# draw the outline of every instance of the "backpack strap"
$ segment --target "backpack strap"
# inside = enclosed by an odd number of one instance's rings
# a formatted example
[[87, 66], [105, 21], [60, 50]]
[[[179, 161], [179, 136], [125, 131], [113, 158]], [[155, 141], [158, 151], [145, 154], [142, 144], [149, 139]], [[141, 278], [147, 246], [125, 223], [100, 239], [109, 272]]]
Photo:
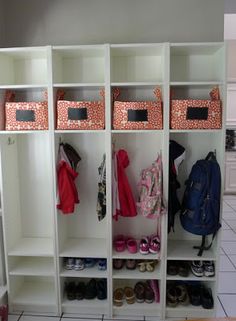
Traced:
[[211, 248], [212, 244], [217, 232], [214, 232], [213, 236], [212, 234], [212, 239], [211, 243], [207, 246], [205, 245], [206, 243], [206, 238], [205, 234], [203, 237], [202, 235], [202, 241], [200, 246], [195, 246], [192, 248], [196, 249], [200, 250], [199, 251], [197, 255], [200, 256], [202, 256], [204, 250], [209, 250]]

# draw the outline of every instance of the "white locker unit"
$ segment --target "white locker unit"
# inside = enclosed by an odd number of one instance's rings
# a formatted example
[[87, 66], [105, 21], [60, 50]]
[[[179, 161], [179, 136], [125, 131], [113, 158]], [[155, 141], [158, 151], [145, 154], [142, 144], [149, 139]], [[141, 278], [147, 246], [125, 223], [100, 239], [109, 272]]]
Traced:
[[[166, 274], [167, 263], [172, 260], [214, 260], [216, 267], [216, 277], [198, 280], [211, 287], [216, 301], [219, 243], [219, 232], [211, 250], [205, 251], [203, 257], [199, 258], [192, 246], [201, 241], [200, 238], [183, 231], [176, 216], [175, 233], [167, 234], [167, 214], [163, 215], [161, 222], [161, 250], [160, 257], [150, 254], [145, 256], [139, 253], [116, 252], [112, 245], [114, 237], [121, 234], [139, 239], [157, 232], [157, 221], [138, 216], [131, 218], [120, 217], [116, 222], [112, 217], [112, 158], [113, 148], [127, 150], [130, 162], [126, 172], [136, 201], [138, 195], [137, 186], [140, 176], [141, 169], [148, 167], [157, 157], [158, 153], [162, 154], [163, 170], [163, 196], [166, 207], [168, 203], [169, 139], [174, 139], [186, 148], [186, 158], [180, 169], [179, 178], [181, 185], [180, 198], [182, 198], [184, 185], [193, 164], [199, 159], [204, 158], [210, 150], [215, 150], [223, 175], [224, 171], [224, 131], [225, 109], [224, 96], [225, 88], [224, 43], [190, 43], [176, 44], [163, 43], [159, 44], [145, 44], [66, 46], [0, 49], [0, 96], [3, 104], [5, 89], [13, 89], [21, 101], [39, 100], [44, 90], [48, 91], [49, 130], [43, 131], [5, 131], [3, 127], [0, 132], [1, 142], [2, 204], [7, 282], [10, 310], [15, 311], [47, 312], [57, 314], [61, 313], [102, 314], [109, 316], [150, 316], [162, 318], [169, 317], [206, 317], [215, 315], [215, 308], [209, 310], [192, 306], [171, 308], [166, 305], [166, 293], [167, 283], [172, 280], [184, 280], [180, 276], [172, 277]], [[223, 115], [222, 130], [171, 130], [170, 125], [170, 92], [180, 99], [189, 98], [207, 98], [211, 89], [217, 85], [220, 89]], [[118, 100], [129, 101], [156, 100], [152, 91], [157, 87], [161, 88], [163, 105], [163, 130], [115, 130], [112, 125], [113, 115], [113, 90], [118, 87], [121, 93]], [[105, 130], [58, 130], [56, 126], [56, 94], [58, 89], [63, 89], [66, 94], [65, 99], [83, 101], [100, 100], [99, 91], [105, 87]], [[78, 167], [79, 176], [76, 180], [79, 193], [80, 202], [73, 215], [63, 215], [57, 208], [57, 178], [56, 169], [58, 148], [61, 142], [67, 142], [77, 150], [81, 158]], [[134, 286], [139, 280], [153, 280], [159, 281], [160, 295], [160, 303], [144, 303], [124, 304], [120, 307], [113, 305], [113, 292], [117, 287]], [[92, 278], [107, 280], [107, 300], [67, 300], [65, 286], [70, 281], [88, 281]], [[96, 211], [98, 185], [98, 168], [105, 152], [106, 158], [106, 198], [107, 202], [106, 217], [99, 222]], [[95, 267], [79, 271], [65, 270], [64, 261], [69, 257], [88, 258], [102, 258], [107, 260], [107, 271], [100, 271]], [[117, 270], [113, 269], [113, 259], [155, 260], [157, 264], [151, 273], [125, 269]], [[190, 276], [184, 281], [194, 281], [196, 277]]]

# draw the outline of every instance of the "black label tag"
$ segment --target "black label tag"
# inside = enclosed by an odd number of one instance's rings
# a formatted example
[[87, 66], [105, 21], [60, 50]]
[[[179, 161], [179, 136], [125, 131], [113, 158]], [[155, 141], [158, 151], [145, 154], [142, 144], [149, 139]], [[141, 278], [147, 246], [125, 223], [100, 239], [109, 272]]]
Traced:
[[28, 122], [35, 122], [35, 111], [33, 110], [16, 110], [16, 119], [17, 121]]
[[86, 120], [88, 117], [87, 112], [87, 108], [70, 108], [69, 106], [68, 111], [68, 119], [71, 120]]
[[148, 121], [148, 115], [147, 110], [135, 110], [129, 109], [128, 112], [128, 121]]
[[187, 108], [187, 112], [186, 119], [189, 120], [207, 120], [208, 118], [208, 107], [189, 107]]

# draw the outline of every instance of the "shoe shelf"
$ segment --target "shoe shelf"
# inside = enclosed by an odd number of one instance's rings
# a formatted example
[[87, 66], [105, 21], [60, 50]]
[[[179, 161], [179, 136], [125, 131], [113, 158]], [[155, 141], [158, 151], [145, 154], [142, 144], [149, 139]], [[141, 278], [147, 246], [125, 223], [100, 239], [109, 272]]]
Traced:
[[169, 281], [197, 281], [201, 282], [204, 281], [208, 281], [215, 282], [216, 281], [216, 277], [198, 277], [194, 275], [191, 272], [190, 275], [186, 277], [178, 276], [173, 276], [167, 275], [167, 276], [166, 280]]
[[145, 254], [145, 255], [138, 252], [136, 253], [131, 253], [127, 250], [126, 250], [122, 252], [116, 252], [114, 248], [113, 250], [113, 256], [112, 254], [113, 259], [127, 259], [144, 260], [155, 260], [159, 259], [159, 255], [155, 254]]
[[9, 256], [34, 256], [51, 257], [54, 255], [53, 242], [54, 241], [50, 238], [21, 238], [14, 247], [9, 250], [8, 253]]
[[186, 306], [180, 305], [178, 306], [173, 308], [169, 307], [166, 308], [166, 317], [171, 318], [179, 317], [184, 318], [201, 318], [205, 317], [205, 318], [214, 316], [214, 309], [205, 309], [201, 307], [203, 306], [194, 306], [190, 305]]
[[197, 256], [198, 250], [192, 248], [200, 243], [200, 239], [198, 240], [169, 240], [168, 242], [167, 259], [170, 260], [179, 260], [192, 261], [196, 260], [196, 261], [200, 259], [203, 260], [215, 261], [217, 258], [215, 253], [213, 247], [209, 250], [208, 251], [204, 251], [202, 256], [201, 257]]
[[87, 313], [96, 314], [102, 313], [103, 314], [107, 314], [108, 310], [108, 300], [98, 300], [97, 298], [90, 300], [82, 299], [84, 300], [69, 300], [65, 297], [63, 297], [62, 305], [62, 309], [64, 313]]
[[86, 267], [82, 270], [78, 271], [74, 270], [68, 270], [63, 267], [61, 270], [60, 275], [60, 277], [67, 277], [86, 278], [107, 278], [108, 275], [107, 270], [99, 270], [97, 264], [93, 267], [90, 267], [86, 268]]
[[112, 272], [113, 279], [147, 279], [145, 280], [152, 279], [161, 279], [161, 270], [160, 263], [158, 263], [159, 265], [155, 267], [155, 268], [153, 272], [149, 272], [145, 271], [146, 272], [140, 272], [137, 266], [135, 270], [132, 270], [126, 269], [124, 266], [121, 270], [113, 269], [113, 274]]
[[68, 238], [64, 244], [61, 251], [60, 252], [60, 257], [79, 257], [106, 258], [107, 256], [107, 248], [106, 239], [98, 238]]
[[54, 287], [53, 283], [40, 280], [36, 281], [31, 282], [25, 281], [13, 295], [11, 301], [14, 309], [24, 310], [30, 311], [31, 307], [33, 309], [37, 307], [38, 310], [40, 306], [46, 312], [54, 312], [56, 309], [56, 296]]
[[13, 264], [11, 268], [9, 268], [9, 275], [13, 275], [18, 276], [22, 275], [23, 276], [54, 276], [55, 274], [55, 269], [53, 260], [51, 258], [31, 257], [22, 257], [17, 263]]

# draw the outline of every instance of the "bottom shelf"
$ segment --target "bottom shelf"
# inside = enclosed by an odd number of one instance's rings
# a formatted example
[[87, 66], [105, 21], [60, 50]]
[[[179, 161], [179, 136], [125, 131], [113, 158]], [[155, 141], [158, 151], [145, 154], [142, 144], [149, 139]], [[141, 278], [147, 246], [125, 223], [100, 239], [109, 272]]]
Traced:
[[170, 317], [175, 318], [173, 317], [190, 318], [190, 317], [193, 318], [214, 317], [215, 315], [215, 309], [205, 309], [201, 306], [195, 306], [189, 305], [191, 306], [185, 306], [181, 305], [174, 308], [167, 307], [166, 310], [166, 317]]
[[12, 297], [10, 295], [10, 309], [14, 311], [38, 311], [43, 309], [44, 312], [57, 312], [56, 300], [56, 296], [53, 282], [42, 282], [38, 281], [36, 282], [23, 282], [19, 289], [14, 293]]
[[159, 316], [161, 315], [160, 304], [158, 303], [139, 303], [135, 302], [134, 304], [127, 304], [125, 301], [121, 307], [113, 306], [113, 315], [116, 316], [120, 316], [131, 315], [135, 317], [136, 316]]
[[107, 314], [108, 312], [108, 301], [106, 300], [101, 300], [95, 299], [89, 300], [83, 299], [85, 300], [69, 300], [65, 297], [63, 298], [62, 307], [62, 311], [65, 313], [79, 313], [100, 314], [98, 313]]

